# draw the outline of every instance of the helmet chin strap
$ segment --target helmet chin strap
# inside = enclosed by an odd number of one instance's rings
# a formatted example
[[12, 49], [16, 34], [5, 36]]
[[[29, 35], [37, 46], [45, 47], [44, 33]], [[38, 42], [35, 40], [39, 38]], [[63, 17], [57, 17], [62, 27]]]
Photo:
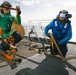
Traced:
[[63, 23], [66, 22], [67, 22], [68, 19], [66, 17], [65, 20], [60, 20], [62, 19], [58, 18], [59, 21]]

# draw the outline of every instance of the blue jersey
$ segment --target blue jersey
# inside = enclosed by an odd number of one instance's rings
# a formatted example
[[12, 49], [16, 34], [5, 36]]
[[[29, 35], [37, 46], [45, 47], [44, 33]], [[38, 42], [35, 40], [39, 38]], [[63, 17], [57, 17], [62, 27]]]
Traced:
[[58, 20], [59, 19], [54, 19], [52, 22], [45, 27], [45, 33], [47, 36], [49, 29], [52, 29], [52, 33], [57, 43], [58, 42], [59, 44], [63, 44], [66, 43], [71, 39], [72, 35], [71, 21], [69, 19], [67, 22], [63, 22], [63, 23]]

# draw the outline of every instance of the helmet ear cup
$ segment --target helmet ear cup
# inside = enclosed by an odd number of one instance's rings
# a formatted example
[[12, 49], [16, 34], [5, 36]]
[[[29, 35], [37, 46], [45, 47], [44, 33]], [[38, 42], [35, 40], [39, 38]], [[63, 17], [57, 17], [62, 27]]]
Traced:
[[71, 18], [72, 16], [72, 14], [70, 14], [69, 13], [68, 18]]
[[66, 18], [71, 18], [73, 16], [70, 14], [66, 14]]
[[57, 16], [57, 19], [59, 19], [59, 13]]

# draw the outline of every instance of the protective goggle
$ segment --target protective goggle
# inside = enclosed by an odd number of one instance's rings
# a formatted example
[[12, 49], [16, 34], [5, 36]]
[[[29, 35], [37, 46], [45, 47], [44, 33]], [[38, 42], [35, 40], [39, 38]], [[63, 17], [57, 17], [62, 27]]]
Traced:
[[61, 18], [67, 18], [67, 13], [60, 13], [59, 16]]

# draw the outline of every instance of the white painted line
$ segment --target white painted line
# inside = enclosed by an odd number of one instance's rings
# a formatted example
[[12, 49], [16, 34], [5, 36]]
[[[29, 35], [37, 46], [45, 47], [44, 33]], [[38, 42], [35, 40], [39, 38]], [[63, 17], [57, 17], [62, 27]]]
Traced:
[[36, 54], [33, 56], [27, 58], [27, 59], [31, 59], [40, 55], [38, 52], [37, 54]]

